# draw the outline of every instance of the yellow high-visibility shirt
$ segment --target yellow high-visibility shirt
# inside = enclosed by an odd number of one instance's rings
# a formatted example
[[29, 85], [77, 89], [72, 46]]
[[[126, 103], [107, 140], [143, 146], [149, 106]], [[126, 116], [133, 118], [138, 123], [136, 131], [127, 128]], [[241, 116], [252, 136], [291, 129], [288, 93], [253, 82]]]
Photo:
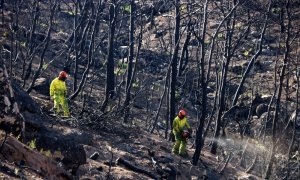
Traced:
[[191, 128], [189, 122], [188, 122], [186, 117], [185, 117], [182, 119], [180, 119], [177, 115], [176, 117], [173, 121], [173, 133], [179, 133], [183, 131], [185, 127], [188, 129], [190, 129]]
[[58, 76], [57, 78], [56, 78], [51, 82], [50, 87], [50, 96], [55, 96], [53, 95], [60, 96], [65, 96], [67, 93], [67, 89], [65, 81], [59, 80]]

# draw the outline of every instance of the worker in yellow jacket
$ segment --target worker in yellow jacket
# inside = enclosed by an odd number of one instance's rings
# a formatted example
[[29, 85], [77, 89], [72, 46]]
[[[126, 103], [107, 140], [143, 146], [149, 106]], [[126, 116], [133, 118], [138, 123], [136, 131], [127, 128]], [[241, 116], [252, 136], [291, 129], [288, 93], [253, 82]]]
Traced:
[[[186, 113], [184, 110], [180, 110], [178, 116], [177, 115], [173, 121], [173, 127], [172, 131], [175, 137], [175, 143], [173, 147], [172, 152], [175, 154], [184, 155], [188, 154], [186, 152], [186, 146], [187, 142], [186, 140], [189, 136], [192, 131], [191, 127], [186, 117]], [[188, 131], [183, 131], [186, 129]]]
[[59, 74], [59, 76], [52, 81], [50, 85], [50, 96], [54, 101], [54, 108], [57, 114], [59, 114], [61, 110], [60, 109], [62, 106], [64, 116], [67, 117], [71, 116], [70, 115], [67, 99], [66, 100], [67, 90], [66, 84], [65, 82], [67, 78], [67, 74], [65, 71], [61, 71]]

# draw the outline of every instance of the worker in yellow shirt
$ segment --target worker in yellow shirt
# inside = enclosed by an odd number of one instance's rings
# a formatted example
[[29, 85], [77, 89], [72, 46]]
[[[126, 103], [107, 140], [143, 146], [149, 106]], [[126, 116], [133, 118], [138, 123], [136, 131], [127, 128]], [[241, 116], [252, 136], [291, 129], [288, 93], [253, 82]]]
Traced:
[[70, 115], [69, 109], [68, 107], [68, 103], [66, 98], [67, 92], [66, 82], [65, 82], [67, 78], [67, 74], [65, 71], [61, 71], [59, 74], [59, 76], [52, 81], [50, 85], [50, 96], [54, 101], [54, 109], [57, 115], [58, 114], [59, 114], [61, 110], [61, 106], [63, 110], [63, 114], [65, 117], [69, 117]]
[[[174, 154], [185, 155], [187, 154], [186, 151], [187, 138], [191, 135], [190, 134], [192, 131], [191, 127], [186, 117], [186, 113], [184, 110], [180, 110], [178, 114], [173, 121], [173, 127], [172, 131], [175, 137], [175, 143], [173, 147], [172, 151]], [[187, 131], [183, 131], [186, 129], [187, 129]]]

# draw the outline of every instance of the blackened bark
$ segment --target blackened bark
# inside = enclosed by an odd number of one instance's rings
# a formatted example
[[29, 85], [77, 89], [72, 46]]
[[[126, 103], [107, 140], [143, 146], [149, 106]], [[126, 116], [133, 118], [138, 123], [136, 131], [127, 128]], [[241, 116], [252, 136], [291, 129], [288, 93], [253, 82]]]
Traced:
[[[32, 62], [35, 55], [35, 53], [34, 49], [36, 46], [36, 42], [34, 39], [35, 34], [38, 20], [40, 15], [40, 11], [39, 4], [37, 1], [34, 1], [34, 8], [32, 12], [33, 14], [32, 24], [30, 28], [29, 37], [29, 39], [27, 39], [27, 43], [29, 48], [26, 53], [26, 57], [23, 59], [22, 70], [22, 74], [21, 76], [23, 80], [23, 87], [25, 87], [26, 83], [26, 81], [29, 77], [31, 73], [32, 69]], [[26, 70], [26, 61], [27, 61], [29, 60], [28, 66]]]
[[277, 134], [276, 135], [277, 124], [280, 108], [281, 99], [285, 75], [288, 60], [289, 60], [290, 42], [291, 18], [290, 5], [290, 1], [288, 0], [286, 0], [286, 9], [288, 18], [287, 21], [287, 33], [285, 41], [285, 51], [284, 55], [283, 64], [280, 74], [278, 92], [277, 97], [275, 103], [275, 114], [273, 118], [272, 127], [272, 143], [271, 154], [269, 162], [267, 166], [266, 174], [265, 175], [265, 179], [270, 179], [272, 168], [274, 162], [274, 158], [276, 146]]
[[271, 1], [268, 8], [268, 11], [265, 17], [265, 23], [264, 23], [260, 38], [260, 41], [259, 48], [255, 54], [250, 61], [244, 73], [243, 74], [242, 78], [234, 96], [233, 102], [232, 103], [232, 107], [236, 105], [237, 102], [240, 95], [241, 95], [241, 91], [243, 87], [245, 81], [248, 76], [249, 73], [252, 68], [255, 61], [260, 55], [262, 50], [263, 40], [265, 33], [268, 22], [269, 15], [271, 7]]
[[207, 112], [206, 106], [207, 100], [207, 82], [205, 78], [205, 52], [204, 41], [206, 32], [207, 22], [207, 12], [208, 0], [206, 0], [204, 7], [203, 25], [201, 39], [199, 39], [201, 43], [201, 56], [200, 60], [201, 74], [201, 78], [202, 96], [201, 104], [202, 108], [202, 113], [200, 117], [200, 122], [197, 128], [196, 135], [195, 143], [196, 143], [195, 151], [192, 158], [192, 164], [196, 166], [200, 157], [202, 146], [202, 136], [204, 124]]
[[[78, 29], [76, 28], [78, 23], [78, 2], [75, 2], [74, 5], [75, 5], [75, 9], [74, 24], [74, 43], [75, 59], [74, 75], [73, 78], [74, 76], [73, 88], [73, 92], [75, 92], [77, 88], [77, 83], [78, 67], [78, 63], [79, 59], [78, 54], [78, 44], [77, 46]], [[80, 2], [79, 3], [80, 5]]]
[[[228, 68], [232, 57], [234, 53], [233, 45], [232, 42], [234, 30], [235, 26], [236, 18], [235, 12], [234, 11], [232, 17], [227, 19], [226, 31], [227, 29], [225, 49], [224, 50], [226, 59], [224, 59], [222, 66], [222, 77], [221, 84], [219, 90], [219, 104], [215, 128], [214, 136], [214, 140], [211, 149], [211, 153], [216, 154], [218, 145], [218, 139], [220, 135], [220, 130], [223, 123], [222, 122], [221, 118], [223, 113], [225, 109], [225, 91], [227, 84], [227, 80]], [[236, 5], [236, 1], [234, 1], [234, 5]], [[232, 23], [231, 20], [231, 18], [232, 19]], [[240, 39], [242, 38], [241, 36]]]
[[49, 44], [50, 38], [53, 22], [53, 20], [55, 12], [57, 5], [57, 1], [55, 1], [51, 8], [50, 20], [49, 21], [49, 26], [46, 37], [44, 41], [45, 45], [40, 58], [40, 61], [38, 69], [35, 73], [33, 77], [33, 79], [31, 83], [26, 91], [29, 94], [31, 92], [36, 80], [39, 76], [41, 71], [44, 64], [44, 60], [45, 54], [48, 48]]
[[202, 31], [202, 37], [200, 38], [198, 37], [199, 42], [201, 42], [202, 49], [200, 62], [201, 70], [201, 77], [202, 97], [201, 103], [202, 109], [202, 114], [200, 118], [200, 122], [197, 128], [196, 137], [196, 141], [195, 139], [196, 144], [196, 148], [193, 157], [193, 165], [197, 165], [200, 155], [202, 146], [202, 142], [204, 142], [202, 135], [203, 133], [204, 123], [206, 118], [207, 112], [207, 89], [208, 83], [210, 79], [210, 74], [212, 55], [214, 47], [215, 41], [215, 40], [220, 29], [226, 19], [231, 16], [231, 15], [235, 10], [239, 4], [239, 2], [237, 2], [233, 8], [231, 10], [225, 17], [221, 22], [217, 28], [217, 29], [212, 38], [212, 41], [210, 45], [210, 50], [208, 60], [208, 66], [206, 75], [205, 73], [205, 50], [204, 43], [206, 30], [207, 20], [207, 7], [208, 1], [206, 1], [205, 6], [203, 30]]
[[113, 47], [114, 42], [115, 30], [117, 14], [116, 8], [116, 4], [114, 3], [115, 4], [111, 4], [109, 8], [109, 34], [108, 53], [107, 59], [106, 76], [106, 83], [105, 94], [105, 98], [102, 105], [101, 110], [102, 111], [104, 111], [105, 110], [108, 103], [109, 98], [113, 98], [114, 94], [115, 83], [114, 66], [114, 56], [113, 52], [114, 46]]
[[86, 78], [88, 74], [92, 64], [94, 63], [93, 53], [95, 41], [95, 38], [98, 31], [97, 30], [98, 27], [100, 22], [99, 19], [100, 15], [103, 10], [103, 5], [100, 0], [97, 9], [97, 13], [94, 22], [93, 28], [91, 34], [90, 42], [88, 50], [88, 59], [87, 66], [84, 72], [81, 80], [78, 87], [75, 91], [69, 98], [71, 100], [78, 96], [79, 92], [81, 92], [83, 88], [86, 81]]
[[128, 66], [127, 71], [126, 90], [126, 95], [124, 103], [124, 122], [126, 123], [128, 122], [130, 107], [129, 109], [130, 97], [133, 74], [132, 73], [133, 69], [133, 65], [134, 47], [134, 31], [135, 27], [134, 23], [135, 17], [134, 13], [135, 11], [135, 4], [134, 0], [132, 0], [130, 3], [130, 15], [129, 40], [129, 51]]
[[179, 40], [180, 22], [180, 0], [176, 0], [175, 3], [175, 11], [176, 15], [175, 20], [175, 24], [174, 41], [175, 45], [174, 50], [172, 55], [171, 66], [171, 79], [170, 84], [171, 82], [170, 89], [170, 104], [169, 119], [171, 126], [171, 130], [172, 128], [172, 123], [176, 113], [175, 111], [176, 105], [176, 97], [175, 97], [177, 78], [177, 66], [178, 62], [177, 62], [179, 46]]
[[178, 76], [182, 76], [182, 74], [187, 65], [188, 61], [188, 45], [190, 41], [192, 32], [190, 26], [192, 25], [188, 24], [187, 35], [187, 36], [183, 45], [180, 59], [179, 61]]

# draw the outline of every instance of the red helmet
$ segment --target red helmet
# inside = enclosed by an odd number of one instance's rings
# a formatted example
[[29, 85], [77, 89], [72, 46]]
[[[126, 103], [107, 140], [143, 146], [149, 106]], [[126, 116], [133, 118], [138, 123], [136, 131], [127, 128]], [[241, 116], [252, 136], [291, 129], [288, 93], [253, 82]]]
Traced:
[[184, 110], [180, 110], [178, 115], [180, 119], [181, 118], [184, 118], [186, 116], [186, 112]]
[[61, 71], [59, 74], [59, 78], [67, 78], [67, 73], [65, 71]]

